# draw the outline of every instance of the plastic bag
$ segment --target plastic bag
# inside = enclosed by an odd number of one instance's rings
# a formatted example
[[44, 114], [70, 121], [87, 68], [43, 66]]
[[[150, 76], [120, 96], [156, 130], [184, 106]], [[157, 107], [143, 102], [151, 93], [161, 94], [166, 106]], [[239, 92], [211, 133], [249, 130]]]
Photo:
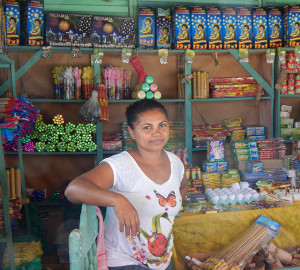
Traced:
[[101, 110], [98, 101], [98, 92], [94, 90], [93, 90], [91, 94], [91, 96], [89, 100], [81, 106], [78, 113], [80, 117], [81, 117], [86, 121], [91, 122], [95, 124], [100, 123], [101, 119], [100, 120], [101, 114]]

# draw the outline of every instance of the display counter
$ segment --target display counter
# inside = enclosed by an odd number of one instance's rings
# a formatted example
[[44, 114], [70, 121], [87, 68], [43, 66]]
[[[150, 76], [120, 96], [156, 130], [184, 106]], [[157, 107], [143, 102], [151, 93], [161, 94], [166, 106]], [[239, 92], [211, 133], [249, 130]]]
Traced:
[[179, 270], [188, 269], [186, 265], [184, 257], [189, 253], [204, 252], [214, 252], [219, 250], [231, 242], [251, 226], [261, 214], [281, 224], [278, 235], [272, 241], [277, 247], [284, 248], [291, 246], [300, 245], [300, 203], [294, 203], [294, 206], [286, 207], [254, 210], [230, 211], [220, 213], [206, 214], [180, 213], [180, 217], [176, 218], [173, 229], [174, 237], [173, 262], [173, 269]]

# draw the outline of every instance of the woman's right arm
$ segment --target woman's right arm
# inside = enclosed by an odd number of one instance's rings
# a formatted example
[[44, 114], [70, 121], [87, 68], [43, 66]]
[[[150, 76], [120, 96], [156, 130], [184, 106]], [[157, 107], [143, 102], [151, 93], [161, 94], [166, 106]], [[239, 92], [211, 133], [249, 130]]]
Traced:
[[104, 206], [113, 207], [119, 222], [120, 231], [123, 232], [125, 227], [126, 236], [135, 236], [139, 230], [139, 220], [137, 212], [130, 202], [122, 195], [108, 190], [113, 186], [113, 172], [108, 163], [102, 162], [93, 169], [81, 175], [70, 182], [65, 191], [65, 195], [71, 203], [85, 203], [91, 205]]

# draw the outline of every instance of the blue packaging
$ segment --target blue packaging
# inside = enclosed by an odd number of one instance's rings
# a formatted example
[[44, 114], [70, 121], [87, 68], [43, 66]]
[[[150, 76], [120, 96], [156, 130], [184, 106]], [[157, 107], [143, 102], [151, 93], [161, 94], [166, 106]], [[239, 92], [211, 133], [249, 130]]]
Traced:
[[216, 173], [217, 171], [217, 162], [215, 162], [203, 161], [202, 165], [203, 169], [204, 172], [209, 173]]
[[207, 10], [207, 20], [208, 48], [211, 49], [221, 49], [223, 48], [222, 35], [222, 18], [221, 11], [219, 8], [215, 7], [209, 7]]
[[207, 159], [210, 161], [224, 161], [225, 157], [225, 140], [208, 140], [207, 143]]
[[228, 7], [223, 9], [222, 10], [222, 25], [223, 35], [222, 33], [223, 41], [223, 45], [224, 49], [234, 49], [238, 48], [237, 35], [236, 30], [237, 32], [237, 17], [235, 8]]
[[268, 8], [268, 28], [269, 42], [269, 46], [270, 48], [281, 47], [283, 46], [284, 34], [283, 17], [282, 10], [279, 8], [272, 7]]
[[222, 173], [227, 171], [227, 162], [225, 161], [221, 162], [217, 162], [217, 172]]
[[253, 13], [253, 32], [254, 48], [260, 49], [264, 48], [268, 48], [268, 27], [267, 13], [266, 9], [262, 8], [253, 8], [252, 15]]
[[289, 47], [290, 46], [291, 47], [300, 46], [300, 6], [298, 5], [289, 5], [284, 7], [284, 35], [285, 45]]
[[193, 49], [197, 50], [198, 49], [207, 49], [207, 17], [205, 8], [197, 6], [193, 7], [191, 7], [191, 17], [192, 35], [192, 39]]
[[242, 8], [237, 8], [237, 26], [238, 24], [237, 31], [236, 30], [237, 34], [239, 48], [244, 48], [251, 49], [252, 47], [252, 20], [251, 9], [246, 7], [240, 7]]
[[246, 167], [247, 171], [253, 174], [254, 173], [261, 173], [263, 169], [263, 163], [259, 160], [248, 160], [247, 163]]
[[171, 9], [169, 8], [157, 8], [156, 11], [156, 44], [157, 48], [165, 48], [170, 49], [173, 42], [172, 35], [172, 22]]
[[174, 48], [177, 49], [190, 49], [191, 47], [191, 38], [192, 32], [191, 27], [190, 10], [186, 7], [176, 7], [174, 8], [173, 9], [173, 22], [174, 27], [173, 31], [174, 35]]
[[44, 4], [43, 0], [25, 0], [21, 2], [21, 12], [22, 16], [21, 33], [21, 45], [38, 46], [44, 46]]
[[6, 14], [6, 37], [7, 45], [8, 45], [16, 46], [20, 44], [20, 9], [19, 2], [15, 0], [6, 0], [5, 10]]
[[155, 46], [155, 9], [153, 8], [139, 8], [138, 21], [139, 41], [139, 47], [143, 49], [153, 49]]

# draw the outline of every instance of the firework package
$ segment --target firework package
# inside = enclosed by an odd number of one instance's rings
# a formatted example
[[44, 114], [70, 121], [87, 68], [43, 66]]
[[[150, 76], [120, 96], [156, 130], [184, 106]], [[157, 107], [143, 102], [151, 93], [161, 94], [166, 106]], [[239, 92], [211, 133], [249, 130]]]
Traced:
[[139, 8], [138, 20], [139, 24], [138, 26], [139, 36], [139, 47], [143, 49], [150, 49], [155, 48], [155, 12], [154, 8]]
[[15, 0], [6, 0], [5, 13], [6, 11], [6, 25], [7, 41], [7, 45], [10, 45], [15, 46], [20, 44], [20, 9], [19, 2]]
[[173, 41], [172, 38], [172, 22], [171, 9], [169, 8], [164, 9], [162, 8], [157, 8], [156, 11], [156, 44], [157, 48], [166, 48], [170, 49]]
[[206, 12], [205, 8], [196, 6], [191, 8], [191, 15], [192, 35], [193, 49], [207, 49], [207, 38], [206, 40], [207, 34], [207, 21]]
[[222, 26], [222, 18], [221, 11], [219, 8], [215, 7], [211, 7], [207, 9], [207, 17], [208, 37], [208, 45], [209, 49], [222, 49], [223, 45]]
[[263, 8], [255, 8], [252, 10], [253, 18], [253, 33], [254, 47], [259, 49], [268, 47], [268, 30], [267, 11]]
[[288, 46], [294, 47], [296, 46], [300, 46], [300, 6], [298, 5], [292, 5], [288, 6], [284, 6], [284, 25], [285, 41], [285, 45]]
[[238, 48], [237, 38], [236, 29], [237, 24], [237, 20], [236, 9], [227, 7], [222, 10], [222, 34], [224, 46], [224, 49], [234, 49]]
[[273, 7], [268, 9], [268, 32], [269, 38], [268, 36], [269, 42], [269, 47], [273, 48], [274, 47], [281, 47], [283, 46], [284, 34], [283, 17], [282, 10], [278, 8]]
[[134, 18], [122, 17], [113, 17], [97, 16], [93, 16], [92, 27], [92, 42], [94, 47], [109, 48], [135, 48], [135, 35], [134, 31], [135, 25]]
[[92, 16], [90, 15], [73, 14], [59, 13], [46, 12], [45, 19], [46, 17], [46, 44], [52, 46], [69, 46], [78, 45], [81, 47], [92, 47], [91, 36]]
[[43, 39], [44, 31], [44, 0], [24, 0], [20, 2], [21, 8], [21, 16], [22, 20], [21, 27], [21, 44], [24, 45], [40, 46], [44, 45], [44, 37]]
[[191, 26], [191, 19], [190, 10], [186, 7], [175, 7], [177, 8], [173, 8], [173, 15], [174, 27], [173, 31], [174, 37], [174, 48], [179, 49], [190, 49], [191, 47], [191, 37], [192, 33]]

